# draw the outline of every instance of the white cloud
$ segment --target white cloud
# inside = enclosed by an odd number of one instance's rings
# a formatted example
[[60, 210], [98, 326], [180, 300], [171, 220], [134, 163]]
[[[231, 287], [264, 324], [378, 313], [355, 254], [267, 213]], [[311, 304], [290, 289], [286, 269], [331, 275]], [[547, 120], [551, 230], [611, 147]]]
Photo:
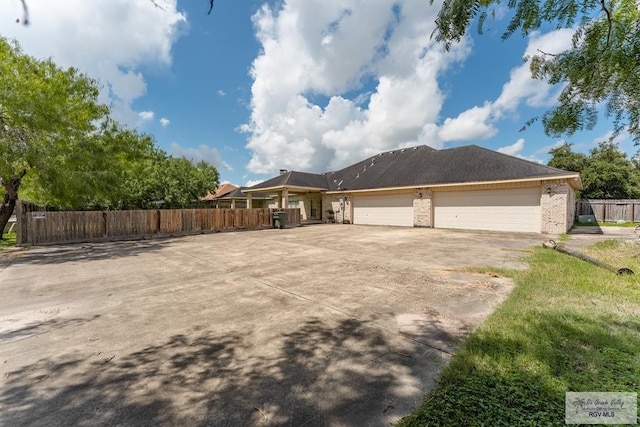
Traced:
[[203, 160], [214, 166], [218, 169], [232, 171], [233, 167], [223, 160], [216, 148], [210, 147], [203, 144], [196, 148], [192, 147], [183, 147], [174, 141], [171, 145], [172, 154], [178, 157], [184, 157], [193, 161], [194, 162], [198, 162]]
[[474, 107], [459, 114], [457, 118], [447, 118], [441, 127], [438, 134], [441, 140], [446, 142], [449, 141], [472, 140], [489, 138], [497, 134], [497, 130], [489, 121], [492, 109], [490, 104], [486, 104], [482, 107]]
[[543, 163], [542, 161], [533, 155], [525, 156], [520, 153], [524, 150], [525, 141], [523, 138], [519, 138], [516, 142], [510, 145], [498, 148], [497, 151], [501, 153], [517, 157], [526, 160], [538, 163]]
[[[614, 132], [610, 130], [604, 134], [594, 138], [593, 141], [593, 146], [597, 146], [600, 142], [608, 142], [613, 137]], [[631, 138], [628, 132], [624, 131], [612, 139], [611, 143], [612, 142], [619, 145], [629, 139]]]
[[222, 90], [218, 90], [217, 92], [218, 96], [222, 97], [226, 96], [226, 92]]
[[[492, 137], [498, 132], [494, 124], [506, 115], [511, 115], [516, 112], [520, 105], [524, 104], [531, 107], [549, 107], [556, 102], [559, 89], [541, 80], [532, 79], [528, 61], [523, 64], [511, 70], [509, 81], [503, 85], [500, 95], [492, 102], [487, 102], [481, 107], [475, 106], [468, 110], [463, 112], [455, 119], [445, 119], [439, 134], [443, 141], [462, 141]], [[553, 54], [561, 52], [571, 46], [571, 40], [574, 30], [570, 29], [562, 29], [541, 35], [535, 32], [530, 37], [524, 54], [525, 58], [534, 55], [539, 55], [543, 52]]]
[[153, 120], [154, 116], [154, 112], [152, 111], [142, 111], [138, 113], [139, 118], [143, 121], [148, 121]]
[[43, 0], [29, 0], [30, 25], [26, 27], [15, 23], [16, 14], [13, 0], [0, 2], [0, 24], [3, 36], [18, 39], [25, 52], [40, 58], [53, 57], [57, 64], [63, 67], [74, 66], [102, 83], [100, 101], [111, 105], [114, 118], [133, 126], [138, 122], [139, 117], [132, 107], [132, 102], [146, 93], [146, 83], [140, 68], [144, 66], [169, 66], [171, 62], [171, 47], [186, 26], [186, 16], [177, 10], [177, 0], [162, 0], [162, 9], [155, 7], [152, 1], [106, 0], [65, 0], [64, 4]]
[[[471, 51], [470, 40], [466, 38], [446, 53], [431, 38], [439, 3], [430, 7], [420, 0], [387, 0], [367, 3], [356, 0], [285, 0], [272, 7], [265, 4], [253, 18], [257, 37], [263, 48], [252, 64], [251, 72], [253, 79], [250, 122], [240, 128], [249, 135], [246, 148], [253, 152], [247, 168], [250, 172], [268, 174], [280, 168], [314, 171], [334, 170], [381, 151], [418, 144], [426, 144], [439, 148], [447, 142], [485, 139], [497, 135], [497, 122], [506, 116], [515, 114], [522, 104], [536, 107], [552, 105], [557, 99], [557, 88], [531, 78], [527, 62], [511, 70], [510, 78], [495, 99], [461, 112], [457, 117], [439, 117], [445, 97], [438, 86], [438, 79], [452, 64], [462, 62]], [[540, 52], [557, 53], [569, 47], [573, 30], [565, 29], [543, 34], [530, 35], [524, 55], [529, 56]], [[378, 83], [374, 89], [362, 85], [368, 78]], [[325, 103], [314, 102], [315, 95], [322, 95]]]
[[[556, 103], [557, 93], [552, 86], [543, 81], [532, 79], [528, 61], [519, 66], [513, 69], [510, 75], [510, 81], [505, 84], [500, 95], [493, 104], [494, 114], [499, 117], [501, 113], [515, 110], [523, 100], [527, 105], [534, 107], [547, 107]], [[536, 32], [530, 37], [525, 53], [526, 58], [544, 52], [551, 54], [556, 54], [570, 48], [574, 29], [561, 29], [542, 35]]]
[[[315, 171], [336, 169], [380, 151], [422, 143], [442, 147], [435, 128], [444, 97], [438, 86], [438, 76], [453, 63], [464, 59], [471, 50], [466, 40], [447, 53], [430, 38], [439, 4], [429, 6], [420, 0], [384, 0], [366, 3], [358, 0], [285, 0], [277, 11], [266, 5], [254, 16], [254, 25], [263, 50], [254, 61], [251, 70], [253, 79], [250, 122], [240, 128], [249, 134], [247, 148], [253, 153], [247, 168], [254, 173], [271, 173], [280, 168]], [[362, 82], [371, 77], [377, 84], [374, 91], [362, 87]], [[318, 105], [310, 100], [312, 94], [322, 95], [329, 101]]]
[[515, 143], [511, 145], [498, 148], [497, 151], [501, 153], [506, 154], [513, 156], [517, 155], [519, 153], [523, 150], [525, 141], [523, 138], [519, 138]]
[[[481, 106], [475, 106], [461, 113], [455, 118], [446, 118], [438, 130], [432, 129], [437, 139], [443, 142], [456, 141], [465, 141], [489, 138], [497, 134], [496, 122], [507, 115], [513, 115], [523, 103], [531, 107], [547, 107], [552, 105], [557, 101], [558, 89], [542, 81], [533, 79], [531, 75], [528, 61], [511, 70], [509, 81], [503, 85], [500, 95], [492, 102], [487, 101]], [[528, 57], [544, 52], [554, 54], [565, 50], [571, 46], [571, 38], [574, 32], [572, 29], [563, 29], [544, 34], [535, 33], [530, 36], [524, 56]], [[533, 156], [525, 157], [518, 154], [513, 154], [532, 161], [541, 162]], [[514, 151], [518, 146], [518, 141], [511, 146], [502, 147], [505, 151], [510, 147]]]
[[247, 180], [245, 184], [246, 187], [251, 187], [258, 184], [262, 182], [264, 182], [264, 180]]
[[538, 154], [548, 154], [549, 151], [553, 149], [558, 148], [565, 144], [567, 141], [563, 139], [560, 139], [553, 144], [543, 146], [536, 150], [537, 155]]
[[161, 126], [163, 127], [167, 127], [170, 123], [170, 120], [168, 118], [162, 117], [159, 121]]

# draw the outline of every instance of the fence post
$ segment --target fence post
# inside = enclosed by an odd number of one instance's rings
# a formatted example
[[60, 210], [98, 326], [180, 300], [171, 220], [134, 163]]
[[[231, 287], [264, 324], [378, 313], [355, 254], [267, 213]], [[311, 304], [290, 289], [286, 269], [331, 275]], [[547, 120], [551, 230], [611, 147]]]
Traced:
[[26, 221], [26, 218], [23, 218], [23, 213], [24, 209], [22, 205], [22, 201], [17, 199], [16, 206], [16, 223], [17, 227], [16, 234], [16, 245], [20, 245], [24, 243], [24, 236], [23, 225]]

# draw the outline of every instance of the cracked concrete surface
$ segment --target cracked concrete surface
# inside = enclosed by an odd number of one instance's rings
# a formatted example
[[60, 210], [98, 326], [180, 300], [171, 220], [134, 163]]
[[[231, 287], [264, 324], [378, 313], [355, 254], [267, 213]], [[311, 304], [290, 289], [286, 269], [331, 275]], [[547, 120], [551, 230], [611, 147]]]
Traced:
[[470, 272], [465, 268], [486, 266], [521, 268], [528, 249], [547, 238], [536, 234], [498, 233], [325, 224], [290, 229], [211, 234], [159, 240], [67, 245], [0, 252], [0, 425], [296, 425], [389, 425], [412, 410], [432, 387], [439, 372], [469, 333], [508, 295], [512, 283], [504, 278]]

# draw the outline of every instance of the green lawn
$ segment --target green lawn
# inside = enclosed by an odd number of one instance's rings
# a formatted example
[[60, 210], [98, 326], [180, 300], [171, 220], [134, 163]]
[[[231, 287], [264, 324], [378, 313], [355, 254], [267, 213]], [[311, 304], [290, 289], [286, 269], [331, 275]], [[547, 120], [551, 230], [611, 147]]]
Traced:
[[639, 275], [621, 276], [550, 249], [535, 248], [529, 258], [529, 270], [510, 273], [516, 284], [510, 296], [465, 343], [442, 373], [438, 387], [427, 396], [422, 407], [399, 422], [399, 426], [449, 425], [454, 426], [518, 426], [565, 425], [565, 391], [620, 392], [637, 392], [640, 388], [640, 245], [614, 241], [606, 241], [582, 252], [618, 267], [629, 267]]
[[616, 223], [618, 222], [603, 222], [597, 223], [593, 222], [589, 223], [583, 223], [577, 222], [576, 221], [575, 226], [582, 226], [605, 227], [632, 227], [634, 228], [640, 225], [640, 224], [632, 222]]
[[11, 233], [7, 234], [3, 234], [0, 239], [0, 250], [3, 249], [13, 247], [16, 245], [16, 233]]

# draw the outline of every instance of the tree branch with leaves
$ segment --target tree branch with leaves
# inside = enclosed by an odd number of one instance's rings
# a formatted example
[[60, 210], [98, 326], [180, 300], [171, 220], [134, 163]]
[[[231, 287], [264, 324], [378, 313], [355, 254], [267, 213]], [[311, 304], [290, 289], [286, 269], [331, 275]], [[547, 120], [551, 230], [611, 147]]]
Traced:
[[[529, 58], [532, 77], [554, 84], [564, 85], [556, 105], [542, 115], [527, 122], [527, 126], [541, 118], [546, 134], [557, 138], [562, 134], [573, 135], [576, 131], [593, 129], [598, 120], [598, 111], [601, 106], [605, 106], [605, 115], [613, 120], [613, 138], [626, 130], [636, 143], [640, 143], [640, 13], [636, 0], [510, 0], [505, 6], [513, 13], [501, 38], [507, 39], [517, 32], [525, 36], [547, 24], [551, 24], [558, 28], [576, 28], [571, 48], [562, 53], [552, 55], [544, 52]], [[453, 42], [459, 42], [477, 18], [477, 31], [482, 35], [487, 18], [495, 15], [496, 9], [506, 4], [498, 0], [445, 0], [437, 17], [434, 38], [449, 48]]]

